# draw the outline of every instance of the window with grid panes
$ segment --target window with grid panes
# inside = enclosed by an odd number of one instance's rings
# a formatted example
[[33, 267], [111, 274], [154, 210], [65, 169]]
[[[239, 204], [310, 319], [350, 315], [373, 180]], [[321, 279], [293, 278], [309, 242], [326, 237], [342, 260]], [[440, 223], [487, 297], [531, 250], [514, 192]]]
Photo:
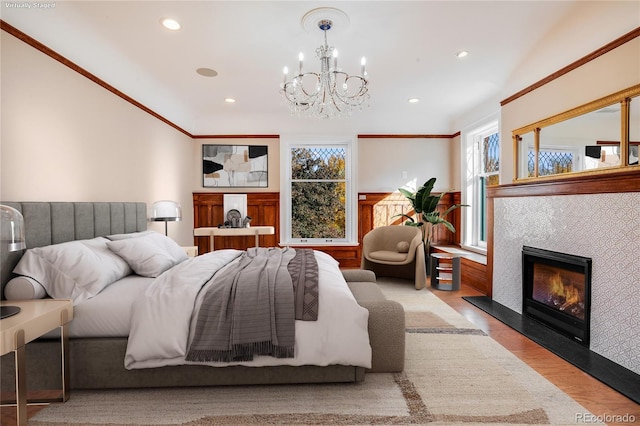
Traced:
[[465, 154], [463, 158], [464, 171], [462, 198], [463, 203], [470, 206], [462, 210], [462, 245], [466, 248], [482, 252], [486, 251], [487, 233], [487, 187], [499, 184], [500, 148], [499, 125], [497, 118], [485, 122], [468, 131], [463, 135]]
[[496, 129], [491, 129], [491, 133], [480, 136], [478, 144], [479, 156], [480, 164], [479, 164], [477, 201], [478, 209], [477, 215], [478, 219], [478, 242], [486, 246], [487, 234], [487, 207], [486, 203], [487, 187], [490, 186], [498, 185], [499, 181], [499, 134]]
[[355, 210], [352, 206], [355, 196], [353, 195], [351, 143], [329, 143], [317, 141], [292, 141], [288, 144], [285, 139], [282, 149], [286, 152], [286, 162], [287, 166], [285, 207], [283, 217], [287, 219], [281, 224], [284, 234], [281, 239], [290, 244], [338, 244], [352, 241], [355, 229], [353, 217]]
[[[574, 171], [574, 153], [571, 152], [553, 149], [540, 149], [538, 161], [539, 172], [539, 176], [543, 176], [562, 173], [566, 173]], [[528, 177], [534, 177], [534, 162], [535, 152], [531, 149], [528, 153]]]

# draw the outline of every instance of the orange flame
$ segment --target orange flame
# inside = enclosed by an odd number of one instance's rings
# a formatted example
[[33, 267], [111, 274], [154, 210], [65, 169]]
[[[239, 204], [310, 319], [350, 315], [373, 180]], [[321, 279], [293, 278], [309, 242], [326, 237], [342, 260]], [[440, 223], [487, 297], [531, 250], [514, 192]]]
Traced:
[[560, 308], [560, 310], [564, 310], [571, 305], [576, 304], [580, 302], [580, 293], [578, 289], [573, 284], [566, 285], [562, 282], [562, 278], [558, 272], [550, 281], [551, 291], [555, 294], [564, 298], [565, 302]]

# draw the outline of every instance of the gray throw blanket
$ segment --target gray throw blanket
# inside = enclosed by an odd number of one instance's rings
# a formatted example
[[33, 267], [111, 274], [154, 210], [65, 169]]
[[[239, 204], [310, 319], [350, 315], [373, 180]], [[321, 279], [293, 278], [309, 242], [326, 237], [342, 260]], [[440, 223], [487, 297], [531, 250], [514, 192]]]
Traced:
[[218, 361], [227, 362], [252, 360], [254, 355], [268, 355], [280, 358], [293, 357], [295, 340], [294, 295], [291, 277], [287, 269], [289, 262], [295, 255], [295, 250], [274, 248], [250, 248], [235, 262], [213, 277], [213, 281], [204, 298], [198, 314], [194, 337], [188, 351], [186, 361], [207, 362]]

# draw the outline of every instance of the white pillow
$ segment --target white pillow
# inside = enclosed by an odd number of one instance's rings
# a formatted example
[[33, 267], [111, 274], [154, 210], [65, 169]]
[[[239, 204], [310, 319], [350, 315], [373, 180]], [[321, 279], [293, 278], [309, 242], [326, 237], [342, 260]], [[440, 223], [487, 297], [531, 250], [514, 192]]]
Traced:
[[53, 298], [72, 299], [75, 304], [94, 296], [111, 283], [128, 275], [132, 272], [128, 264], [109, 250], [106, 244], [108, 239], [101, 237], [88, 240], [81, 240], [30, 249], [27, 250], [13, 271], [14, 273], [34, 279], [42, 285], [48, 294]]
[[106, 242], [107, 246], [115, 253], [123, 258], [131, 267], [136, 274], [143, 276], [155, 278], [167, 270], [188, 258], [185, 252], [179, 245], [169, 238], [156, 232], [138, 237]]
[[6, 285], [4, 291], [6, 300], [18, 300], [41, 299], [47, 296], [45, 288], [37, 281], [31, 278], [23, 276], [19, 276], [11, 279]]
[[149, 231], [144, 231], [129, 233], [119, 234], [115, 234], [107, 236], [106, 237], [108, 240], [113, 241], [121, 240], [123, 239], [134, 238], [147, 235], [151, 233], [154, 233], [156, 231], [147, 230]]

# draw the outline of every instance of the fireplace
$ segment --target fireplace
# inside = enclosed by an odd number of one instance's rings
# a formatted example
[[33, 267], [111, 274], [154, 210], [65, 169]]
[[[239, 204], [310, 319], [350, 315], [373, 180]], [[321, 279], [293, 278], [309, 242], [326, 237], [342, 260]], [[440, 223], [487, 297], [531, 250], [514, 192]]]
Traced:
[[589, 348], [590, 328], [591, 284], [591, 270], [592, 262], [589, 258], [525, 246], [522, 250], [523, 304], [523, 315], [533, 318]]

